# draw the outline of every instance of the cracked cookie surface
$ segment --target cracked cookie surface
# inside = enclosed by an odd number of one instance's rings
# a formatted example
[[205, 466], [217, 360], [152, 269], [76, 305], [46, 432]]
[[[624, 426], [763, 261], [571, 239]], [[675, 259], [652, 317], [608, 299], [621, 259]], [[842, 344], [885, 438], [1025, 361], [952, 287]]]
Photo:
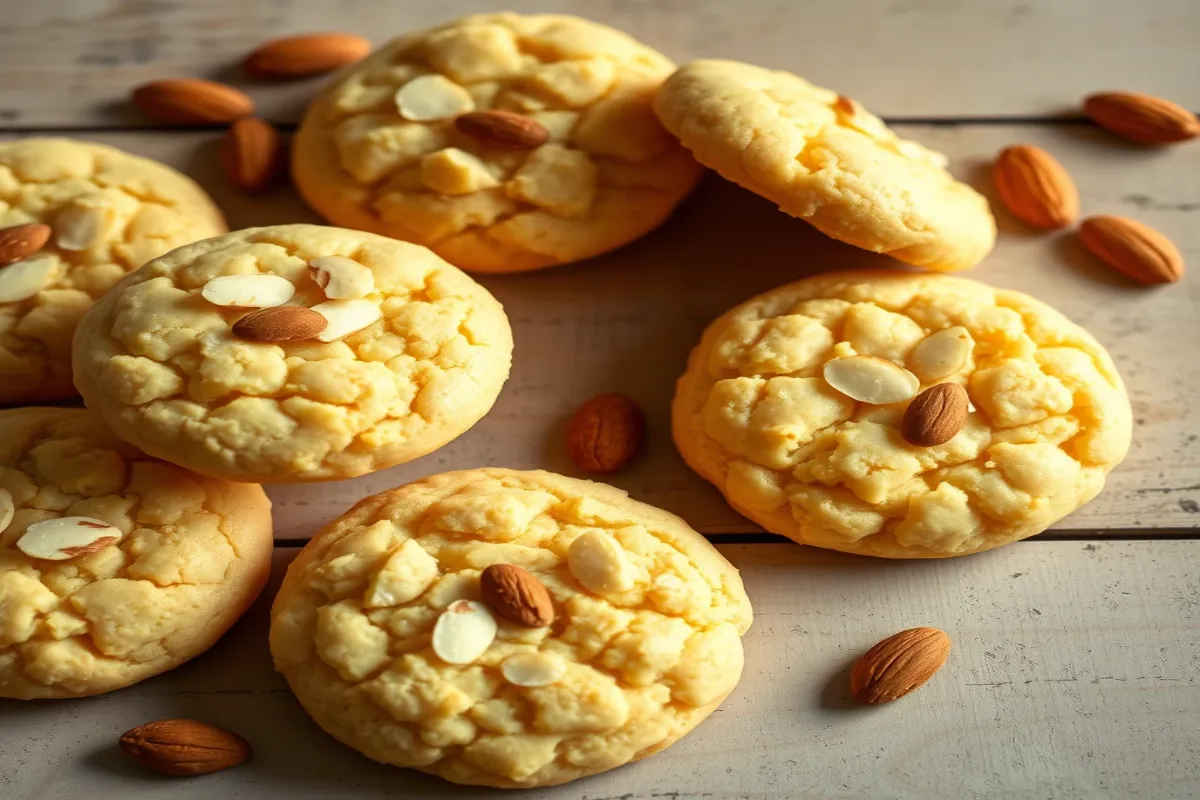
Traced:
[[[678, 517], [635, 501], [616, 488], [542, 472], [482, 469], [437, 475], [364, 500], [316, 536], [291, 564], [272, 611], [271, 648], [276, 664], [307, 711], [327, 732], [375, 760], [429, 772], [458, 783], [520, 788], [551, 785], [606, 770], [663, 750], [706, 718], [738, 683], [744, 661], [740, 636], [750, 627], [752, 611], [736, 569]], [[446, 663], [435, 653], [434, 628], [463, 601], [481, 601], [480, 572], [503, 563], [525, 568], [548, 590], [555, 614], [549, 627], [523, 627], [500, 619], [491, 643], [468, 663]], [[558, 666], [556, 674], [519, 686], [509, 681], [513, 659], [541, 659]]]
[[[30, 408], [0, 411], [0, 537], [0, 696], [20, 699], [80, 697], [119, 689], [173, 668], [208, 649], [252, 604], [268, 578], [273, 544], [269, 501], [260, 486], [209, 479], [151, 458], [114, 436], [93, 413], [76, 409]], [[61, 561], [27, 556], [29, 526], [66, 517], [86, 518], [114, 527], [116, 541], [98, 550]]]
[[[485, 272], [523, 271], [577, 261], [617, 248], [658, 227], [696, 183], [702, 169], [663, 128], [651, 109], [652, 96], [675, 67], [668, 59], [617, 30], [572, 16], [503, 14], [475, 15], [393, 40], [333, 83], [310, 106], [296, 137], [292, 165], [295, 183], [310, 206], [334, 223], [424, 244], [462, 269]], [[550, 135], [548, 141], [537, 148], [518, 150], [490, 146], [456, 129], [456, 116], [484, 110], [511, 111], [537, 123]]]
[[[313, 225], [287, 225], [239, 231], [172, 251], [129, 276], [95, 306], [81, 324], [75, 352], [76, 382], [89, 407], [98, 411], [121, 436], [154, 455], [202, 473], [237, 480], [282, 482], [347, 478], [408, 461], [436, 449], [466, 431], [490, 409], [509, 373], [513, 339], [500, 302], [472, 279], [425, 248], [368, 233]], [[203, 295], [212, 280], [226, 276], [265, 276], [270, 287], [283, 286], [285, 308], [339, 305], [362, 326], [335, 340], [255, 341], [240, 337], [232, 328], [251, 308], [216, 305]], [[309, 262], [350, 267], [358, 299], [329, 301]]]
[[[958, 278], [883, 272], [846, 272], [814, 277], [767, 292], [729, 311], [709, 326], [678, 383], [672, 411], [674, 440], [689, 466], [718, 487], [736, 510], [769, 530], [800, 542], [860, 554], [900, 558], [927, 558], [960, 555], [997, 547], [1038, 533], [1099, 494], [1109, 471], [1126, 456], [1131, 436], [1131, 405], [1111, 358], [1092, 336], [1053, 309], [1025, 295]], [[956, 435], [944, 444], [921, 448], [903, 439], [901, 425], [909, 400], [877, 406], [851, 399], [825, 381], [825, 366], [831, 359], [858, 354], [884, 359], [912, 371], [913, 385], [960, 384], [975, 406]]]
[[833, 238], [937, 272], [969, 268], [984, 258], [994, 245], [996, 230], [987, 200], [972, 188], [954, 179], [945, 169], [947, 158], [914, 142], [902, 140], [858, 103], [789, 74], [731, 61], [701, 60], [684, 65], [666, 81], [656, 100], [656, 112], [667, 128], [688, 147], [699, 161], [734, 182], [778, 204], [782, 211], [805, 220]]
[[[0, 229], [33, 222], [51, 226], [52, 232], [46, 246], [24, 260], [48, 259], [37, 281], [0, 304], [0, 404], [17, 404], [75, 396], [70, 363], [71, 338], [78, 322], [93, 302], [126, 274], [177, 246], [226, 232], [225, 220], [206, 193], [193, 181], [165, 165], [96, 143], [63, 139], [28, 139], [0, 144]], [[14, 270], [16, 266], [0, 267], [0, 281], [5, 270]]]

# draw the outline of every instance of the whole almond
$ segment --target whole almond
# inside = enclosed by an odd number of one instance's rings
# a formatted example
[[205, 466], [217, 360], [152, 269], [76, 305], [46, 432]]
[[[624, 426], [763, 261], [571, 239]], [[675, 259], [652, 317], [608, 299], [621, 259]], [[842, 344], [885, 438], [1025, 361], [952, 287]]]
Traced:
[[253, 103], [249, 96], [234, 87], [215, 82], [197, 79], [168, 79], [151, 82], [138, 87], [132, 94], [132, 103], [148, 115], [165, 122], [184, 124], [207, 125], [228, 124], [253, 112]]
[[496, 564], [485, 568], [479, 578], [482, 600], [501, 618], [528, 628], [537, 628], [550, 625], [554, 618], [554, 609], [548, 590], [536, 577], [522, 567], [509, 564]]
[[578, 469], [586, 473], [606, 473], [615, 471], [626, 465], [637, 452], [644, 436], [645, 424], [643, 413], [633, 400], [620, 394], [601, 394], [591, 399], [578, 408], [569, 422], [567, 430], [567, 444], [568, 454]]
[[878, 643], [859, 659], [851, 673], [851, 691], [858, 702], [864, 704], [878, 704], [898, 699], [924, 684], [942, 667], [950, 651], [951, 641], [947, 634], [935, 628], [919, 627], [900, 632]]
[[284, 165], [282, 136], [269, 122], [257, 117], [244, 117], [233, 122], [228, 130], [222, 143], [221, 156], [223, 165], [229, 180], [235, 187], [248, 192], [260, 191], [268, 187], [281, 172]]
[[1086, 248], [1112, 268], [1144, 284], [1155, 284], [1177, 282], [1185, 272], [1183, 256], [1175, 245], [1163, 234], [1137, 221], [1124, 217], [1101, 215], [1086, 218], [1079, 227], [1079, 237]]
[[1101, 127], [1117, 135], [1144, 144], [1167, 144], [1200, 137], [1200, 121], [1191, 111], [1167, 100], [1144, 94], [1128, 92], [1102, 92], [1085, 97], [1084, 113]]
[[250, 756], [250, 747], [244, 739], [231, 731], [199, 721], [187, 719], [165, 719], [135, 727], [121, 736], [119, 743], [120, 749], [144, 767], [163, 774], [180, 776], [201, 775], [229, 768], [245, 761]]
[[548, 129], [536, 120], [513, 112], [500, 110], [488, 110], [462, 114], [454, 122], [459, 131], [473, 139], [483, 146], [500, 149], [519, 150], [534, 149], [546, 143], [550, 135]]
[[234, 335], [246, 340], [262, 342], [278, 342], [299, 341], [313, 338], [327, 327], [326, 317], [315, 311], [301, 306], [275, 306], [254, 311], [239, 319], [231, 328]]
[[250, 54], [243, 63], [243, 69], [248, 73], [259, 77], [282, 78], [302, 77], [331, 71], [356, 62], [368, 55], [373, 47], [368, 40], [358, 35], [339, 33], [318, 33], [280, 38], [266, 42]]
[[0, 229], [0, 267], [20, 261], [37, 252], [47, 243], [52, 232], [51, 228], [47, 225], [39, 223], [27, 223]]
[[1043, 149], [1030, 145], [1015, 145], [1002, 150], [993, 166], [993, 178], [1000, 198], [1011, 212], [1021, 220], [1036, 228], [1055, 229], [1068, 226], [1078, 217], [1080, 205], [1078, 192], [1071, 177], [1056, 159]]
[[942, 444], [953, 438], [963, 426], [969, 413], [969, 399], [966, 391], [960, 384], [944, 383], [930, 387], [916, 396], [907, 408], [902, 421], [902, 434], [907, 441], [915, 445], [928, 447]]

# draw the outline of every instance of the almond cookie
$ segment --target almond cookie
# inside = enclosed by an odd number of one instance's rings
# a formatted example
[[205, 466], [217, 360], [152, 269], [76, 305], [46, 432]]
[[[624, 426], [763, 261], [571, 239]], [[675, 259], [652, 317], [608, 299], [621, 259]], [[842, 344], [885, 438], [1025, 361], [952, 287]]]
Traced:
[[931, 558], [961, 555], [994, 548], [1039, 533], [1100, 493], [1107, 474], [1126, 456], [1131, 436], [1131, 409], [1123, 384], [1107, 352], [1086, 332], [1053, 309], [1025, 295], [958, 278], [893, 272], [846, 272], [810, 278], [770, 291], [729, 311], [709, 326], [679, 381], [673, 407], [673, 432], [678, 448], [690, 466], [720, 489], [734, 508], [766, 529], [803, 543], [860, 554], [897, 558]]
[[316, 536], [292, 563], [273, 607], [270, 643], [275, 663], [306, 710], [331, 735], [377, 761], [435, 774], [455, 783], [527, 788], [563, 783], [660, 752], [704, 720], [736, 686], [744, 664], [741, 637], [751, 625], [752, 611], [737, 570], [680, 518], [632, 499], [616, 488], [544, 472], [483, 469], [440, 474], [364, 500]]
[[675, 66], [664, 56], [616, 30], [576, 17], [503, 13], [472, 16], [393, 40], [328, 87], [309, 108], [294, 142], [293, 181], [310, 206], [334, 223], [424, 244], [463, 270], [512, 273], [586, 259], [624, 245], [659, 226], [696, 183], [701, 168], [658, 122], [651, 107], [652, 96]]
[[466, 431], [490, 409], [507, 377], [511, 363], [512, 335], [501, 304], [476, 282], [423, 247], [364, 232], [309, 225], [288, 225], [244, 230], [184, 247], [154, 260], [119, 283], [84, 318], [75, 341], [75, 380], [88, 406], [99, 412], [120, 436], [156, 456], [201, 473], [233, 480], [286, 482], [348, 478], [408, 461], [434, 450]]
[[899, 137], [854, 101], [791, 75], [731, 61], [703, 60], [684, 65], [665, 83], [655, 102], [659, 118], [700, 161], [728, 179], [778, 204], [782, 211], [805, 220], [833, 238], [931, 270], [948, 271], [973, 267], [992, 249], [997, 234], [987, 199], [946, 172], [947, 159], [941, 154]]
[[209, 649], [255, 601], [269, 574], [273, 546], [270, 503], [260, 486], [209, 479], [149, 457], [114, 436], [95, 415], [80, 409], [27, 408], [0, 412], [0, 697], [23, 699], [81, 697], [116, 690], [169, 670]]
[[220, 212], [199, 185], [167, 166], [99, 144], [63, 139], [30, 139], [0, 144], [0, 250], [0, 405], [52, 400], [75, 395], [70, 360], [70, 342], [78, 321], [96, 299], [131, 270], [177, 246], [226, 232], [227, 228]]

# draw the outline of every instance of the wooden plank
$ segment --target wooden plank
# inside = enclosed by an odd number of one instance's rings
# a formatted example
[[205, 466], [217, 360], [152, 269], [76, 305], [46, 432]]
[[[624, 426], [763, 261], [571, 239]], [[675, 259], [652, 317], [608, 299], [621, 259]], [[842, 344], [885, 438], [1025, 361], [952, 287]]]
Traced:
[[[673, 748], [644, 762], [552, 790], [520, 794], [532, 800], [688, 798], [740, 799], [781, 798], [1175, 798], [1194, 797], [1200, 782], [1200, 639], [1200, 542], [1029, 542], [965, 559], [936, 562], [886, 562], [785, 545], [729, 546], [721, 549], [742, 571], [757, 617], [746, 639], [747, 667], [738, 690], [714, 716]], [[271, 667], [266, 647], [267, 603], [265, 599], [215, 650], [174, 672], [115, 694], [83, 701], [24, 703], [0, 701], [5, 745], [0, 750], [0, 797], [28, 800], [83, 796], [137, 798], [455, 797], [483, 800], [497, 795], [374, 764], [328, 738], [305, 716]], [[124, 760], [113, 745], [121, 732], [137, 724], [166, 716], [191, 716], [227, 726], [249, 738], [256, 752], [252, 762], [224, 773], [187, 781], [155, 779]], [[861, 652], [883, 636], [921, 623], [944, 628], [955, 642], [948, 664], [927, 686], [897, 703], [869, 709], [854, 706], [847, 694], [848, 668]], [[273, 590], [294, 550], [279, 551]]]
[[[1105, 88], [1126, 88], [1162, 94], [1193, 108], [1200, 108], [1200, 50], [1194, 46], [1200, 25], [1200, 5], [1191, 0], [1061, 0], [1051, 3], [981, 0], [965, 3], [942, 0], [862, 0], [850, 14], [843, 0], [748, 0], [735, 6], [721, 0], [658, 3], [510, 0], [502, 6], [518, 11], [553, 11], [583, 15], [628, 31], [680, 61], [703, 57], [732, 58], [792, 71], [859, 99], [879, 114], [897, 117], [1042, 116], [1074, 113], [1081, 95]], [[131, 113], [125, 102], [130, 87], [167, 76], [199, 76], [241, 81], [236, 64], [264, 39], [290, 33], [332, 30], [356, 31], [379, 43], [395, 35], [471, 12], [497, 9], [490, 0], [410, 0], [401, 4], [362, 0], [322, 3], [299, 0], [214, 0], [198, 3], [141, 1], [116, 3], [27, 3], [0, 28], [0, 125], [19, 128], [142, 125], [148, 122]], [[296, 121], [317, 82], [250, 86], [262, 113], [275, 120]]]

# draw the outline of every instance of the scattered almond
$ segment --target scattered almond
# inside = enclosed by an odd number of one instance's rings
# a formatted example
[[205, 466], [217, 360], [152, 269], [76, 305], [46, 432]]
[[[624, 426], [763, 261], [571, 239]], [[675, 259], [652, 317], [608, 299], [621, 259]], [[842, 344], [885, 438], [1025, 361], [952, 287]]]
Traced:
[[1030, 145], [1021, 144], [1006, 148], [999, 154], [993, 168], [993, 178], [1000, 198], [1014, 215], [1031, 226], [1044, 229], [1057, 229], [1070, 225], [1079, 215], [1080, 204], [1078, 192], [1071, 177], [1056, 159], [1043, 149]]
[[586, 473], [606, 473], [615, 471], [626, 465], [640, 448], [645, 430], [645, 419], [641, 410], [633, 400], [623, 395], [609, 393], [593, 397], [578, 408], [569, 422], [566, 433], [568, 454], [578, 469]]
[[921, 384], [914, 374], [892, 362], [875, 356], [855, 355], [831, 359], [823, 366], [823, 375], [827, 383], [836, 390], [856, 401], [877, 405], [885, 405], [910, 399], [915, 396]]
[[270, 186], [282, 171], [284, 165], [282, 136], [270, 123], [257, 117], [244, 117], [233, 122], [226, 134], [221, 146], [221, 160], [229, 181], [236, 187], [247, 192], [260, 191]]
[[279, 306], [291, 299], [295, 291], [294, 285], [284, 277], [272, 274], [240, 274], [214, 277], [202, 287], [201, 293], [205, 300], [215, 305], [226, 307], [253, 308], [262, 308]]
[[505, 679], [513, 685], [524, 687], [535, 687], [553, 684], [562, 678], [566, 672], [566, 663], [561, 657], [549, 653], [531, 652], [529, 653], [519, 653], [508, 657], [501, 665], [501, 671]]
[[241, 737], [226, 729], [191, 719], [165, 719], [135, 727], [122, 735], [119, 742], [120, 749], [143, 767], [167, 775], [186, 776], [207, 774], [235, 766], [245, 761], [250, 755], [250, 745]]
[[480, 578], [480, 586], [483, 601], [501, 618], [528, 628], [537, 628], [550, 625], [554, 618], [554, 610], [549, 591], [535, 576], [522, 567], [510, 564], [495, 564], [484, 569]]
[[497, 632], [497, 624], [486, 606], [476, 601], [458, 600], [451, 604], [439, 617], [435, 624], [431, 639], [431, 646], [437, 656], [447, 663], [460, 665], [472, 663], [486, 651], [494, 639]]
[[1124, 217], [1101, 215], [1086, 218], [1079, 227], [1079, 237], [1086, 248], [1112, 268], [1143, 284], [1176, 283], [1183, 276], [1185, 269], [1183, 257], [1177, 247], [1163, 234], [1137, 221]]
[[916, 345], [908, 359], [908, 366], [923, 384], [928, 384], [958, 372], [965, 366], [974, 348], [974, 341], [967, 329], [960, 326], [954, 326], [931, 334]]
[[58, 279], [61, 272], [61, 261], [54, 255], [43, 255], [9, 265], [0, 270], [0, 303], [17, 302], [31, 297]]
[[308, 265], [311, 277], [322, 289], [327, 298], [333, 300], [345, 300], [362, 298], [372, 293], [375, 288], [373, 272], [369, 268], [358, 262], [342, 256], [323, 256], [311, 260]]
[[243, 69], [251, 75], [273, 78], [296, 78], [328, 72], [356, 62], [368, 55], [372, 49], [369, 41], [361, 36], [341, 33], [320, 33], [286, 37], [268, 41], [252, 52], [243, 63]]
[[501, 149], [518, 150], [534, 149], [546, 143], [550, 137], [550, 131], [539, 122], [531, 118], [514, 112], [501, 110], [487, 110], [463, 114], [456, 119], [455, 124], [458, 130], [483, 146]]
[[325, 317], [309, 308], [285, 305], [259, 309], [248, 314], [237, 321], [232, 328], [234, 335], [245, 340], [263, 342], [285, 342], [312, 339], [328, 325]]
[[609, 533], [593, 530], [584, 533], [571, 542], [567, 551], [568, 570], [587, 590], [600, 595], [620, 593], [631, 589], [634, 584], [634, 569], [621, 545]]
[[15, 505], [11, 493], [6, 489], [0, 488], [0, 535], [4, 532], [11, 523], [15, 513]]
[[48, 241], [52, 231], [49, 226], [39, 223], [28, 223], [8, 227], [0, 230], [0, 267], [23, 260], [36, 253], [43, 248]]
[[322, 315], [327, 321], [327, 327], [315, 336], [318, 340], [324, 342], [336, 341], [371, 326], [383, 316], [381, 307], [375, 302], [363, 299], [329, 300], [314, 306], [312, 310]]
[[463, 87], [439, 74], [419, 76], [400, 87], [395, 94], [395, 103], [400, 116], [411, 121], [431, 121], [455, 118], [474, 109], [474, 102], [470, 93]]
[[186, 78], [161, 80], [145, 84], [135, 89], [132, 95], [133, 104], [148, 115], [165, 122], [184, 124], [207, 125], [228, 124], [253, 112], [253, 102], [248, 95], [233, 87], [220, 83], [197, 79]]
[[80, 197], [68, 204], [58, 213], [54, 223], [56, 245], [62, 250], [73, 251], [85, 251], [95, 246], [105, 239], [114, 221], [115, 211], [110, 200], [102, 197], [98, 198]]
[[44, 560], [59, 561], [93, 553], [119, 542], [123, 535], [119, 529], [101, 520], [78, 516], [71, 516], [45, 520], [31, 524], [16, 542], [16, 547], [29, 557]]
[[944, 383], [928, 388], [915, 397], [906, 410], [901, 427], [904, 438], [914, 445], [926, 447], [940, 445], [952, 439], [962, 428], [968, 417], [969, 399], [966, 391], [960, 384]]
[[856, 663], [851, 676], [851, 690], [856, 700], [863, 704], [878, 704], [898, 699], [924, 684], [943, 666], [952, 645], [947, 634], [935, 628], [919, 627], [900, 632], [876, 644]]
[[1167, 100], [1144, 94], [1128, 92], [1104, 92], [1088, 96], [1084, 102], [1084, 112], [1096, 124], [1115, 134], [1143, 144], [1167, 144], [1200, 137], [1200, 120], [1189, 110]]

